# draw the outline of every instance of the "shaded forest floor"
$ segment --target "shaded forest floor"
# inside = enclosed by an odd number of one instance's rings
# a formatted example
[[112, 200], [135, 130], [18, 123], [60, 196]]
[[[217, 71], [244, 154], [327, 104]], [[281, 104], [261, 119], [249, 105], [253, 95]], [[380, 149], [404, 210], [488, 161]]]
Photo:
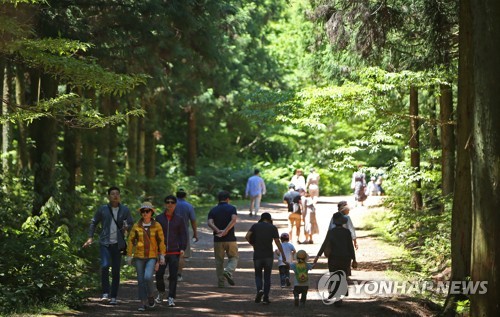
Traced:
[[[203, 220], [199, 221], [199, 231], [200, 241], [193, 246], [193, 257], [189, 259], [183, 274], [184, 280], [178, 283], [176, 307], [170, 308], [164, 303], [144, 312], [138, 312], [137, 288], [135, 280], [124, 281], [121, 285], [117, 307], [100, 303], [97, 293], [85, 303], [81, 310], [63, 314], [67, 316], [138, 316], [142, 315], [157, 316], [165, 314], [179, 316], [317, 316], [328, 316], [334, 314], [338, 316], [434, 316], [436, 313], [427, 302], [412, 297], [353, 294], [354, 286], [350, 286], [350, 296], [345, 299], [342, 308], [323, 304], [317, 289], [318, 281], [327, 271], [326, 259], [322, 257], [311, 274], [310, 287], [306, 308], [294, 307], [293, 302], [292, 287], [281, 289], [276, 262], [273, 269], [270, 298], [271, 305], [254, 304], [255, 288], [251, 246], [243, 239], [246, 232], [260, 217], [249, 217], [247, 208], [240, 208], [239, 213], [239, 220], [236, 227], [240, 258], [237, 270], [234, 275], [236, 285], [221, 289], [217, 287], [213, 254], [213, 239]], [[378, 239], [372, 232], [359, 226], [367, 213], [375, 213], [381, 210], [376, 208], [357, 207], [352, 210], [350, 215], [357, 230], [359, 249], [357, 253], [359, 268], [353, 271], [351, 280], [359, 282], [388, 279], [393, 279], [394, 275], [388, 276], [386, 270], [391, 267], [392, 247]], [[315, 237], [315, 244], [299, 245], [292, 241], [297, 249], [305, 249], [312, 258], [317, 253], [324, 238], [328, 224], [333, 212], [337, 210], [336, 202], [351, 197], [321, 197], [317, 209], [317, 219], [321, 234]], [[287, 212], [282, 203], [264, 203], [260, 212], [270, 212], [280, 233], [287, 231]]]

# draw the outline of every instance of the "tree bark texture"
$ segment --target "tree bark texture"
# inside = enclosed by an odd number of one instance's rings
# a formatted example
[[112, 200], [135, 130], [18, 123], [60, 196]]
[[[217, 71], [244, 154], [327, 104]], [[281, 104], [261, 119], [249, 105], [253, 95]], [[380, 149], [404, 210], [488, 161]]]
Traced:
[[[35, 120], [31, 126], [31, 135], [34, 142], [34, 146], [32, 152], [32, 164], [34, 171], [34, 197], [33, 202], [32, 215], [40, 215], [41, 209], [45, 204], [55, 191], [55, 181], [54, 177], [55, 167], [57, 160], [57, 122], [53, 119], [48, 117]], [[40, 100], [47, 100], [56, 96], [57, 90], [57, 84], [51, 76], [42, 76], [40, 82]], [[39, 86], [36, 82], [34, 86]], [[35, 82], [38, 79], [34, 78]]]
[[[11, 94], [11, 90], [12, 74], [11, 67], [7, 61], [2, 69], [3, 76], [1, 84], [2, 86], [2, 104], [1, 102], [2, 114], [6, 115], [9, 113], [8, 104], [12, 101]], [[5, 173], [9, 168], [8, 164], [8, 160], [6, 155], [9, 149], [10, 137], [10, 123], [8, 122], [2, 125], [2, 142], [1, 153], [3, 154], [2, 159], [2, 168]]]
[[472, 16], [473, 66], [473, 143], [471, 160], [472, 170], [472, 195], [473, 205], [472, 228], [472, 250], [471, 277], [473, 281], [488, 281], [487, 293], [471, 295], [471, 316], [497, 316], [500, 309], [500, 211], [500, 89], [500, 0], [477, 0], [470, 1]]
[[[145, 175], [148, 180], [154, 179], [156, 175], [156, 140], [154, 136], [155, 129], [153, 128], [156, 126], [155, 121], [156, 115], [155, 111], [156, 107], [151, 98], [146, 101], [146, 107], [147, 111], [146, 115], [145, 140]], [[147, 182], [148, 186], [152, 182]]]
[[196, 176], [196, 167], [197, 147], [196, 114], [196, 108], [192, 106], [188, 106], [186, 109], [188, 116], [188, 130], [187, 137], [188, 135], [187, 168], [187, 176]]
[[82, 132], [82, 153], [81, 162], [82, 178], [81, 182], [85, 187], [88, 192], [92, 192], [94, 188], [94, 184], [96, 176], [96, 164], [97, 146], [96, 148], [97, 140], [97, 130], [87, 130]]
[[138, 142], [137, 151], [138, 149], [137, 158], [137, 169], [138, 175], [143, 176], [145, 175], [145, 138], [146, 134], [145, 129], [144, 117], [140, 117], [139, 119], [138, 117]]
[[440, 112], [441, 130], [442, 164], [442, 192], [443, 196], [450, 195], [453, 191], [455, 179], [455, 137], [454, 124], [452, 124], [453, 119], [453, 104], [452, 87], [442, 84], [440, 86]]
[[[418, 96], [418, 89], [412, 86], [410, 89], [410, 142], [409, 142], [411, 154], [410, 161], [413, 172], [418, 173], [420, 170], [419, 129], [420, 125], [418, 118], [419, 113]], [[421, 183], [420, 179], [415, 180], [413, 185], [412, 200], [412, 207], [416, 210], [421, 210], [423, 207], [423, 202], [421, 190]]]
[[126, 187], [132, 188], [136, 180], [137, 172], [137, 155], [138, 151], [137, 148], [138, 138], [137, 134], [138, 126], [138, 118], [134, 116], [128, 116], [128, 122], [127, 129], [128, 127], [127, 150], [127, 160], [126, 164], [127, 168], [127, 174]]
[[77, 168], [79, 164], [78, 151], [80, 144], [80, 138], [79, 131], [73, 128], [65, 126], [64, 129], [63, 158], [62, 156], [63, 165], [66, 170], [68, 174], [66, 187], [65, 188], [65, 192], [68, 194], [73, 194], [75, 190], [77, 182]]
[[[3, 96], [4, 98], [3, 90], [4, 92], [4, 87], [5, 67], [5, 60], [4, 58], [0, 56], [0, 106], [0, 116], [4, 115], [5, 113], [3, 107], [4, 107]], [[3, 134], [0, 134], [0, 149], [3, 148], [3, 142], [4, 144], [3, 138]], [[3, 131], [3, 124], [0, 124], [0, 130]]]
[[[451, 242], [451, 280], [458, 281], [464, 281], [470, 276], [471, 256], [472, 197], [471, 180], [471, 167], [470, 156], [472, 141], [472, 125], [473, 85], [474, 81], [472, 63], [472, 55], [473, 49], [472, 42], [470, 5], [469, 0], [460, 2], [460, 11], [459, 48], [460, 49], [459, 62], [458, 102], [457, 107], [457, 156], [452, 213]], [[456, 316], [457, 301], [465, 299], [463, 295], [448, 294], [442, 316]]]
[[[429, 93], [430, 97], [429, 104], [430, 102], [429, 117], [431, 120], [431, 122], [437, 122], [437, 107], [436, 102], [434, 97], [435, 95], [435, 87], [436, 86], [432, 85], [429, 88]], [[438, 138], [438, 128], [437, 124], [430, 123], [430, 127], [429, 136], [430, 140], [430, 144], [433, 150], [438, 150], [440, 146], [440, 142]], [[434, 164], [436, 162], [433, 162], [433, 166]]]
[[[23, 121], [19, 120], [17, 122], [17, 129], [18, 153], [19, 157], [18, 164], [20, 169], [29, 168], [29, 157], [26, 139], [27, 139], [27, 130], [25, 125]], [[26, 98], [25, 99], [26, 86], [25, 73], [21, 66], [17, 65], [16, 68], [16, 106], [23, 106], [27, 105]]]

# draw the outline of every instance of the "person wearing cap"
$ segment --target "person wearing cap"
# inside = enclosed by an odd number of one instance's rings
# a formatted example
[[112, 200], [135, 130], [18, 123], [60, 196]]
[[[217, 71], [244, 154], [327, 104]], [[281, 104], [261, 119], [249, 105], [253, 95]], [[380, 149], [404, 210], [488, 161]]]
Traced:
[[[349, 215], [350, 209], [350, 207], [348, 206], [346, 201], [342, 201], [338, 203], [338, 212], [342, 213], [347, 219], [347, 223], [343, 226], [346, 228], [350, 231], [353, 243], [356, 250], [358, 249], [357, 238], [354, 226], [353, 225], [352, 221]], [[337, 226], [334, 222], [335, 213], [332, 217], [329, 227], [329, 230]]]
[[[186, 200], [187, 193], [183, 188], [179, 188], [176, 193], [177, 202], [175, 210], [175, 214], [181, 215], [185, 222], [186, 232], [189, 237], [189, 222], [192, 228], [193, 234], [192, 238], [193, 242], [198, 242], [197, 225], [195, 211], [193, 206], [188, 202]], [[180, 258], [178, 273], [178, 282], [183, 280], [182, 273], [186, 262], [185, 258], [189, 258], [191, 255], [191, 239], [187, 239], [187, 245], [186, 249], [184, 253]]]
[[295, 227], [296, 235], [296, 239], [298, 243], [300, 235], [301, 219], [300, 205], [301, 198], [301, 194], [295, 190], [295, 184], [290, 183], [288, 187], [289, 189], [287, 193], [283, 197], [283, 201], [287, 206], [289, 214], [289, 225], [288, 223], [289, 238], [291, 241], [292, 237], [293, 228]]
[[[216, 273], [218, 281], [218, 288], [225, 288], [224, 279], [231, 285], [235, 285], [233, 274], [237, 267], [239, 256], [234, 227], [238, 219], [236, 207], [230, 204], [229, 205], [230, 195], [228, 191], [220, 191], [218, 194], [218, 205], [211, 209], [208, 215], [207, 222], [208, 226], [213, 230], [214, 242], [214, 255], [216, 267]], [[224, 268], [224, 262], [225, 254], [227, 254], [228, 260], [226, 265]]]
[[[280, 280], [281, 288], [291, 285], [290, 280], [290, 265], [283, 262], [283, 258], [280, 252], [277, 248], [274, 253], [278, 256], [278, 265]], [[293, 259], [296, 251], [295, 246], [289, 242], [289, 233], [281, 233], [280, 238], [281, 243], [285, 256], [285, 258], [289, 259]]]
[[[101, 223], [101, 232], [99, 236], [100, 253], [101, 261], [100, 265], [101, 269], [101, 284], [103, 293], [101, 301], [108, 302], [112, 305], [117, 305], [117, 298], [120, 281], [120, 269], [122, 252], [126, 252], [126, 248], [125, 235], [128, 228], [132, 227], [134, 221], [131, 215], [129, 208], [121, 203], [120, 189], [115, 186], [111, 186], [107, 191], [109, 202], [108, 204], [100, 206], [93, 217], [89, 228], [88, 239], [82, 247], [89, 247], [93, 242], [93, 236], [99, 223]], [[111, 266], [111, 289], [109, 279], [109, 269]]]
[[271, 281], [271, 275], [274, 257], [273, 246], [273, 240], [282, 256], [283, 263], [288, 264], [286, 256], [281, 244], [279, 237], [278, 229], [273, 224], [271, 215], [266, 212], [261, 215], [260, 220], [250, 228], [245, 237], [245, 238], [253, 247], [254, 251], [253, 255], [255, 278], [257, 293], [255, 299], [255, 303], [259, 303], [262, 301], [264, 305], [270, 304], [269, 296]]
[[[313, 262], [313, 266], [316, 264], [320, 256], [324, 253], [328, 260], [328, 270], [332, 273], [338, 270], [341, 270], [345, 272], [347, 277], [351, 275], [351, 261], [352, 263], [352, 268], [357, 268], [357, 265], [354, 247], [352, 241], [351, 234], [348, 229], [343, 227], [347, 222], [347, 218], [340, 212], [334, 213], [334, 223], [337, 226], [329, 230]], [[337, 306], [341, 304], [341, 301], [333, 303]]]
[[262, 196], [266, 194], [266, 188], [264, 180], [260, 176], [260, 171], [257, 169], [254, 170], [254, 175], [248, 178], [245, 192], [245, 196], [250, 198], [250, 202], [249, 215], [252, 216], [255, 210], [255, 216], [257, 216], [260, 208], [260, 204]]
[[164, 241], [164, 234], [161, 225], [152, 218], [155, 210], [150, 202], [144, 202], [139, 209], [141, 218], [132, 228], [128, 237], [127, 254], [127, 263], [131, 266], [133, 258], [137, 274], [138, 288], [138, 296], [141, 303], [138, 311], [145, 311], [147, 307], [155, 307], [153, 278], [155, 270], [158, 270], [159, 265], [165, 265], [165, 257], [166, 249]]
[[158, 295], [155, 299], [156, 303], [161, 303], [165, 297], [165, 286], [164, 277], [167, 265], [169, 269], [169, 289], [167, 301], [169, 307], [174, 307], [175, 303], [177, 284], [179, 262], [179, 258], [183, 255], [187, 245], [187, 234], [184, 219], [179, 215], [175, 213], [177, 199], [174, 195], [169, 195], [164, 198], [165, 207], [166, 207], [164, 212], [156, 217], [155, 220], [161, 224], [163, 230], [166, 249], [165, 264], [159, 266], [155, 276]]

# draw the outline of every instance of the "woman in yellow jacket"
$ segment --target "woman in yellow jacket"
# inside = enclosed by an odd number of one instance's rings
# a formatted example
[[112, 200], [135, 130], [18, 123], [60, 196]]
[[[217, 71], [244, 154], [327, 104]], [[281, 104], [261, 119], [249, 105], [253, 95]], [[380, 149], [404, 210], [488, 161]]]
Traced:
[[134, 224], [129, 234], [127, 248], [127, 261], [130, 266], [132, 262], [132, 254], [134, 260], [137, 273], [138, 287], [138, 293], [141, 304], [138, 310], [145, 311], [147, 307], [151, 308], [155, 306], [154, 295], [154, 288], [153, 281], [154, 273], [158, 268], [160, 264], [164, 264], [166, 251], [162, 226], [152, 218], [154, 212], [154, 208], [150, 202], [144, 202], [139, 209], [141, 214], [141, 218], [138, 222]]

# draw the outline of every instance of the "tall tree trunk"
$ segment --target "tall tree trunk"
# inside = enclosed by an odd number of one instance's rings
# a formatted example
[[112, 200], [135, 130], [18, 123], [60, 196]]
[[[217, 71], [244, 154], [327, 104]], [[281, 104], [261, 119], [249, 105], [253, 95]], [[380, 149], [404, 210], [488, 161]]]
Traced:
[[146, 122], [145, 131], [145, 170], [146, 184], [145, 182], [144, 187], [147, 197], [151, 197], [155, 190], [155, 183], [151, 181], [155, 178], [156, 174], [156, 137], [157, 133], [154, 128], [156, 126], [155, 121], [156, 115], [155, 111], [156, 107], [153, 98], [148, 99], [146, 109], [147, 109], [145, 121]]
[[[418, 91], [416, 87], [412, 86], [410, 89], [410, 142], [409, 142], [411, 154], [410, 161], [413, 172], [418, 173], [420, 170], [420, 160], [419, 137], [419, 127], [420, 125], [418, 117], [419, 113], [418, 96]], [[413, 182], [412, 203], [412, 207], [416, 210], [421, 210], [423, 207], [423, 203], [421, 191], [421, 183], [420, 179]]]
[[138, 118], [135, 116], [129, 116], [127, 128], [128, 128], [127, 148], [127, 154], [126, 173], [127, 171], [126, 185], [129, 189], [135, 187], [136, 177], [137, 179], [137, 159], [138, 149], [137, 151], [138, 143], [138, 133], [137, 135], [138, 127]]
[[497, 316], [500, 309], [500, 211], [500, 106], [500, 60], [499, 56], [500, 48], [500, 0], [477, 0], [470, 2], [472, 15], [473, 65], [473, 93], [474, 101], [472, 105], [473, 117], [473, 146], [471, 150], [473, 215], [472, 220], [472, 250], [471, 277], [472, 281], [488, 281], [488, 288], [486, 294], [477, 294], [471, 295], [471, 316]]
[[[111, 183], [116, 184], [116, 180], [118, 173], [117, 167], [118, 135], [118, 131], [116, 125], [108, 125], [107, 129], [108, 143], [108, 152], [106, 168], [108, 178], [106, 179]], [[110, 103], [108, 107], [109, 111], [108, 115], [116, 113], [118, 109], [118, 104], [116, 99], [111, 96], [105, 99]]]
[[82, 132], [82, 150], [81, 161], [82, 179], [81, 183], [85, 186], [87, 192], [92, 192], [94, 188], [94, 184], [96, 176], [96, 161], [97, 149], [96, 145], [97, 141], [97, 132], [103, 130], [87, 130]]
[[[471, 29], [472, 25], [470, 7], [468, 1], [461, 1], [460, 9], [459, 50], [459, 70], [457, 117], [457, 150], [456, 179], [453, 198], [451, 235], [451, 281], [462, 281], [467, 280], [471, 273], [471, 245], [472, 209], [471, 167], [470, 156], [472, 142], [471, 137], [472, 120], [473, 90], [474, 80], [473, 75], [472, 54], [473, 50]], [[457, 302], [466, 298], [461, 294], [452, 293], [447, 296], [442, 316], [451, 317], [456, 315]]]
[[[18, 142], [19, 168], [22, 169], [29, 168], [29, 157], [26, 139], [27, 139], [27, 130], [25, 125], [23, 121], [19, 120], [17, 122], [18, 130], [18, 134], [17, 138]], [[25, 78], [25, 73], [23, 69], [18, 65], [16, 68], [16, 102], [17, 106], [24, 106], [27, 104], [25, 98], [26, 87]]]
[[[2, 114], [6, 115], [9, 114], [8, 104], [12, 102], [12, 95], [11, 91], [12, 85], [12, 72], [11, 67], [9, 63], [5, 63], [2, 69], [3, 76], [2, 85], [2, 101], [1, 106], [2, 110]], [[7, 153], [9, 149], [10, 139], [10, 124], [11, 123], [7, 122], [2, 125], [2, 146], [1, 150], [2, 158], [2, 168], [5, 173], [9, 170], [8, 162]]]
[[[430, 146], [431, 146], [433, 150], [438, 150], [440, 146], [440, 142], [438, 138], [437, 117], [437, 104], [434, 97], [435, 97], [435, 87], [436, 86], [432, 85], [429, 88], [429, 97], [430, 95], [429, 103], [430, 101], [429, 117], [431, 122], [430, 127], [429, 135], [430, 141]], [[432, 164], [434, 165], [435, 161], [433, 158]]]
[[196, 115], [196, 108], [192, 106], [186, 107], [186, 111], [188, 115], [188, 132], [187, 134], [188, 138], [187, 161], [187, 172], [186, 170], [188, 176], [196, 176], [196, 166], [197, 148]]
[[[4, 89], [5, 68], [5, 60], [4, 58], [0, 56], [0, 107], [0, 116], [4, 115], [5, 114], [4, 109], [4, 101], [3, 103], [4, 97], [4, 93], [3, 95]], [[3, 137], [3, 133], [0, 133], [0, 149], [3, 149], [3, 143], [4, 145]], [[4, 125], [0, 123], [0, 130], [3, 131], [3, 127]], [[3, 167], [3, 163], [2, 161], [2, 165]]]
[[[57, 125], [55, 120], [51, 118], [42, 118], [34, 121], [31, 127], [31, 134], [34, 141], [34, 145], [32, 153], [32, 158], [34, 173], [34, 197], [33, 202], [32, 215], [39, 215], [42, 207], [55, 192], [55, 179], [54, 175], [57, 158]], [[41, 76], [39, 88], [37, 82], [35, 84], [37, 92], [40, 87], [40, 100], [47, 100], [56, 96], [57, 88], [57, 84], [53, 78], [49, 76]]]
[[453, 102], [452, 89], [449, 85], [440, 84], [440, 110], [441, 132], [442, 160], [442, 193], [444, 197], [452, 193], [455, 181], [455, 141], [454, 124], [452, 124], [453, 119]]
[[[103, 171], [103, 181], [105, 186], [116, 185], [117, 169], [117, 155], [116, 157], [118, 143], [117, 134], [117, 129], [115, 125], [109, 125], [104, 128], [98, 130], [99, 139], [98, 146], [99, 160], [101, 164], [99, 166]], [[116, 103], [114, 101], [111, 96], [102, 96], [100, 97], [102, 113], [107, 116], [115, 113], [117, 109]]]
[[73, 194], [75, 190], [76, 186], [77, 172], [77, 167], [79, 164], [79, 159], [77, 155], [79, 151], [80, 143], [80, 135], [79, 130], [66, 126], [64, 128], [63, 159], [62, 157], [63, 164], [68, 174], [68, 181], [66, 186], [64, 190], [67, 194]]
[[[94, 188], [94, 183], [96, 176], [96, 156], [97, 152], [96, 143], [97, 130], [84, 130], [80, 132], [81, 148], [81, 154], [79, 159], [81, 172], [81, 184], [85, 186], [85, 187], [88, 192], [92, 192]], [[85, 95], [92, 100], [95, 105], [97, 103], [94, 89], [93, 90], [85, 91]]]
[[145, 175], [145, 122], [144, 124], [145, 118], [141, 116], [138, 120], [138, 145], [137, 149], [138, 151], [137, 155], [138, 159], [138, 173], [141, 177]]
[[[156, 169], [156, 144], [155, 131], [154, 127], [156, 126], [155, 121], [156, 115], [155, 111], [156, 107], [153, 100], [149, 99], [146, 107], [147, 111], [146, 116], [147, 123], [145, 129], [146, 133], [145, 137], [145, 175], [148, 180], [154, 179], [156, 175], [155, 171]], [[150, 182], [147, 183], [150, 184]]]

